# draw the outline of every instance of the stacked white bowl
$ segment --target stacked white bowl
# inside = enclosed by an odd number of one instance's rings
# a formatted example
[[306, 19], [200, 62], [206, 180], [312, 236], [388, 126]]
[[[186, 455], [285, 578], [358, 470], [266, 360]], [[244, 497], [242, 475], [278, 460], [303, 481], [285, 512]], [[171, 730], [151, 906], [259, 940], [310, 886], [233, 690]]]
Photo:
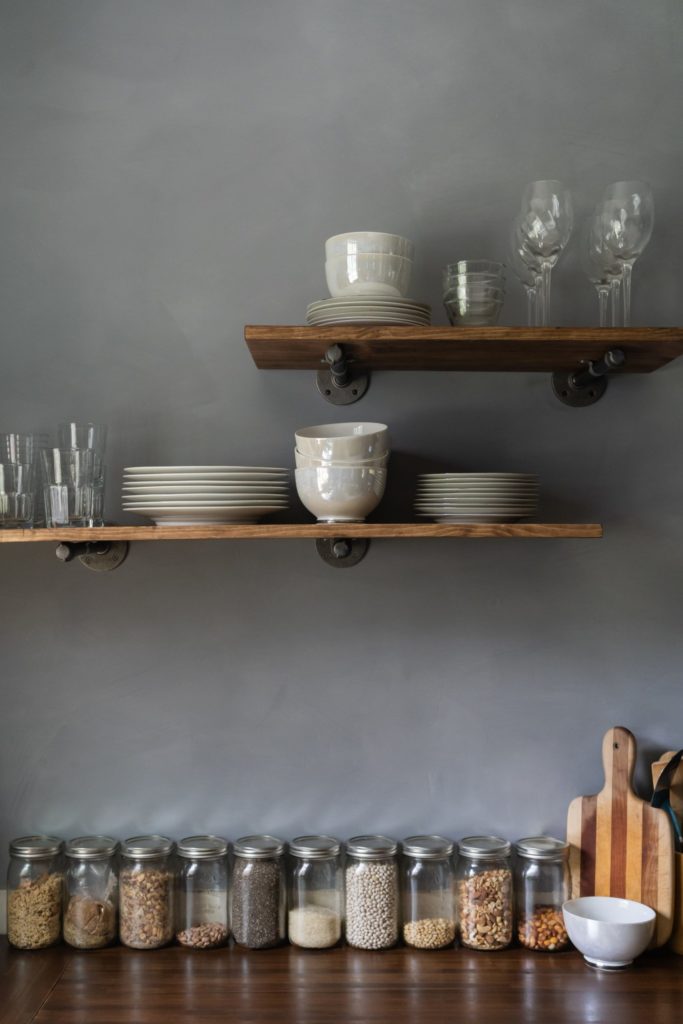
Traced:
[[327, 283], [332, 298], [352, 295], [405, 297], [408, 293], [413, 266], [414, 244], [401, 236], [381, 232], [362, 231], [336, 235], [325, 242], [326, 261], [325, 266]]
[[388, 428], [384, 424], [358, 422], [354, 421], [300, 428], [295, 434], [296, 488], [303, 505], [321, 522], [339, 523], [363, 521], [377, 506], [382, 499], [386, 485], [387, 465], [390, 453]]

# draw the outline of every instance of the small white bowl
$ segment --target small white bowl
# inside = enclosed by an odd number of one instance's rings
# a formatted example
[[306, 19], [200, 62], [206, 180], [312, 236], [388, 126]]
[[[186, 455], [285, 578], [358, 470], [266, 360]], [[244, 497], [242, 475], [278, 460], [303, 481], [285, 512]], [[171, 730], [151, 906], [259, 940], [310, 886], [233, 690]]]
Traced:
[[332, 297], [359, 295], [384, 295], [396, 297], [404, 297], [408, 295], [413, 265], [412, 261], [401, 256], [378, 253], [364, 253], [335, 257], [327, 260], [325, 264], [326, 281]]
[[335, 235], [327, 239], [325, 243], [326, 259], [358, 253], [382, 253], [401, 256], [412, 260], [414, 256], [414, 244], [409, 240], [399, 235], [381, 232], [367, 231], [360, 231]]
[[326, 424], [300, 428], [295, 432], [295, 445], [300, 453], [312, 458], [328, 461], [356, 461], [380, 457], [388, 451], [390, 442], [388, 428], [385, 424], [354, 421], [350, 422]]
[[383, 496], [386, 483], [386, 469], [335, 467], [327, 467], [315, 469], [295, 469], [296, 490], [303, 505], [321, 522], [361, 522], [376, 508]]
[[570, 939], [590, 965], [603, 969], [617, 969], [629, 966], [635, 958], [646, 950], [654, 933], [656, 914], [650, 907], [635, 901], [611, 897], [594, 896], [569, 900], [563, 904], [564, 921]]
[[356, 468], [365, 466], [371, 468], [382, 468], [386, 467], [389, 457], [389, 450], [377, 458], [367, 459], [354, 459], [344, 460], [336, 458], [332, 459], [322, 459], [316, 458], [306, 455], [295, 449], [295, 463], [297, 468], [323, 468], [335, 466], [343, 468], [345, 467]]

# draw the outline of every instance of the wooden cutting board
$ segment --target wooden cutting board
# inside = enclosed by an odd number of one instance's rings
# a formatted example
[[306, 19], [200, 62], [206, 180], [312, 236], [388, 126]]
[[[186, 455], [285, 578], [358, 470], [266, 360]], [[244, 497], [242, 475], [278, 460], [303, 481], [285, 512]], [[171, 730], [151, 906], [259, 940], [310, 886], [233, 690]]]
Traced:
[[[676, 771], [669, 792], [669, 797], [672, 808], [683, 822], [683, 762], [680, 763]], [[675, 754], [674, 750], [661, 754], [659, 761], [652, 764], [652, 770], [653, 786], [656, 786], [659, 777], [666, 766]]]
[[605, 734], [602, 747], [605, 785], [598, 795], [578, 797], [569, 805], [567, 824], [573, 896], [602, 895], [632, 899], [647, 904], [657, 912], [657, 923], [651, 947], [659, 947], [667, 941], [672, 931], [674, 902], [674, 850], [671, 824], [665, 811], [653, 807], [636, 796], [631, 786], [636, 757], [636, 744], [634, 734], [622, 727], [614, 727]]

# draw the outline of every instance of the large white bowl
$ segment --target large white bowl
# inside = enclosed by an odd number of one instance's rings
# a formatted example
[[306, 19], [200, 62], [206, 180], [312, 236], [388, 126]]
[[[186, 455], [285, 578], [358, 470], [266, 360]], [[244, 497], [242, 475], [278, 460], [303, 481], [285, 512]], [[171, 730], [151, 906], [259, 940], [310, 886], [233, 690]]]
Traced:
[[569, 900], [563, 904], [564, 921], [569, 937], [588, 963], [596, 967], [607, 969], [623, 968], [631, 964], [635, 958], [646, 950], [653, 936], [656, 918], [655, 910], [639, 902], [619, 898], [594, 896]]
[[325, 424], [299, 428], [295, 433], [296, 447], [301, 454], [317, 459], [329, 461], [356, 461], [376, 458], [385, 454], [389, 449], [389, 433], [386, 424], [355, 421], [342, 423]]
[[377, 507], [383, 496], [386, 483], [386, 469], [335, 467], [313, 469], [295, 469], [295, 476], [297, 491], [304, 506], [321, 522], [361, 522]]
[[306, 455], [296, 449], [294, 449], [296, 468], [308, 468], [343, 467], [356, 468], [360, 467], [377, 468], [385, 468], [388, 462], [390, 453], [389, 451], [378, 457], [370, 459], [364, 459], [344, 460], [335, 458], [330, 460], [316, 458]]
[[336, 257], [327, 260], [325, 264], [326, 280], [331, 296], [336, 297], [356, 295], [382, 295], [398, 297], [408, 296], [413, 264], [411, 260], [400, 256], [376, 253], [363, 253]]
[[412, 260], [414, 256], [414, 244], [409, 240], [399, 235], [381, 232], [367, 231], [360, 231], [335, 235], [326, 240], [325, 247], [326, 259], [358, 253], [381, 253], [401, 256]]

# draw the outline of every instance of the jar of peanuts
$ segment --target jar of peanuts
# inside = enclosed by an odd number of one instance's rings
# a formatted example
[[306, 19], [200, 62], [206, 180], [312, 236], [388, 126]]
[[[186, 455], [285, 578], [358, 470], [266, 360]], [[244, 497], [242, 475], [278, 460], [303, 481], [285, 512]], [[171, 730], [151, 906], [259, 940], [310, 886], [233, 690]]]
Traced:
[[515, 884], [517, 908], [517, 933], [520, 944], [531, 950], [554, 952], [567, 948], [569, 940], [564, 924], [562, 906], [570, 895], [570, 877], [568, 861], [569, 848], [567, 843], [551, 837], [541, 836], [522, 839], [515, 844], [517, 860], [515, 871]]
[[174, 934], [174, 905], [175, 875], [172, 857], [175, 843], [166, 837], [158, 835], [144, 835], [126, 839], [121, 846], [121, 865], [119, 885], [119, 936], [122, 944], [135, 949], [154, 949], [170, 944]]
[[462, 839], [458, 845], [459, 858], [456, 878], [457, 882], [457, 902], [461, 944], [471, 949], [491, 951], [505, 949], [512, 940], [513, 905], [512, 884], [512, 873], [510, 862], [511, 844], [504, 839], [494, 836], [475, 836]]

